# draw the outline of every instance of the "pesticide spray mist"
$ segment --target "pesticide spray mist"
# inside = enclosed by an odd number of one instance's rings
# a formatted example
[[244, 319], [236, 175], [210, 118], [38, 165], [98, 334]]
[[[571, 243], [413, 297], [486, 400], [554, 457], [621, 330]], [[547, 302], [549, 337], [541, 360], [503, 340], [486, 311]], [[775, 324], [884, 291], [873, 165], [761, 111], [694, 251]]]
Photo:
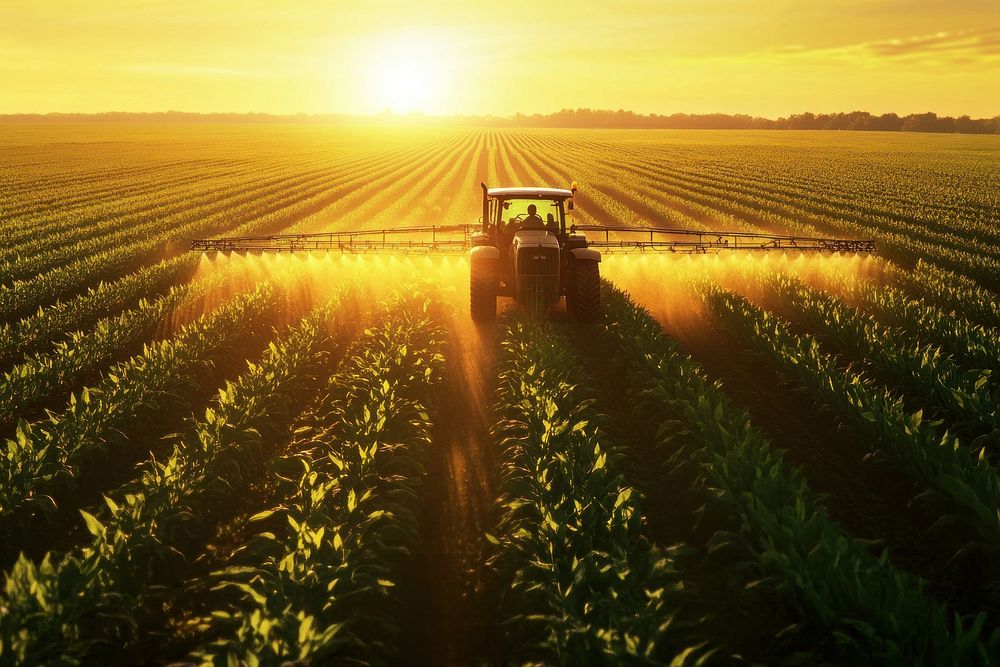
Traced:
[[660, 322], [668, 333], [682, 339], [710, 334], [712, 325], [695, 290], [696, 286], [707, 281], [738, 292], [759, 303], [763, 298], [752, 275], [762, 272], [781, 272], [797, 278], [814, 287], [839, 294], [847, 291], [857, 280], [883, 281], [883, 260], [866, 255], [767, 253], [745, 253], [729, 252], [709, 255], [607, 255], [602, 262], [602, 275], [628, 293]]

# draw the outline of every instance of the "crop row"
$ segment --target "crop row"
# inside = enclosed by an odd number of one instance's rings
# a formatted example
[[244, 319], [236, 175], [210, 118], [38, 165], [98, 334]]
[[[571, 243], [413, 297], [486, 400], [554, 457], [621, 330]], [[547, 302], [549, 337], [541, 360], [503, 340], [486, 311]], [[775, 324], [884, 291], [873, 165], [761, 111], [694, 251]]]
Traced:
[[143, 193], [155, 193], [164, 186], [183, 181], [183, 177], [197, 176], [200, 171], [208, 173], [232, 171], [240, 165], [252, 166], [262, 164], [262, 156], [223, 152], [201, 159], [171, 159], [151, 161], [149, 154], [140, 148], [130, 156], [142, 163], [122, 167], [120, 161], [113, 166], [75, 156], [64, 164], [55, 164], [50, 160], [40, 172], [32, 174], [23, 163], [15, 166], [8, 164], [5, 175], [18, 176], [19, 185], [8, 190], [8, 205], [0, 216], [0, 224], [6, 225], [17, 217], [28, 216], [47, 210], [64, 210], [64, 203], [68, 203], [70, 209], [83, 207], [106, 199], [115, 192], [122, 192], [127, 196]]
[[[605, 155], [621, 152], [643, 154], [679, 175], [694, 175], [770, 186], [780, 185], [794, 192], [805, 192], [812, 200], [830, 198], [854, 210], [860, 210], [872, 215], [896, 215], [923, 226], [953, 214], [965, 220], [987, 221], [997, 202], [988, 185], [996, 176], [989, 163], [974, 152], [951, 151], [946, 158], [926, 151], [931, 146], [905, 140], [897, 144], [884, 144], [873, 150], [872, 144], [843, 135], [832, 141], [828, 135], [815, 142], [802, 142], [793, 138], [788, 143], [766, 137], [727, 142], [715, 141], [705, 135], [680, 143], [651, 135], [649, 141], [634, 142], [634, 134], [606, 135], [602, 137], [549, 133], [546, 138], [561, 145], [555, 152], [592, 149]], [[930, 166], [935, 171], [927, 177], [915, 177]], [[865, 160], [856, 159], [859, 149], [864, 151]]]
[[46, 203], [37, 198], [25, 203], [31, 212], [16, 214], [8, 208], [6, 219], [0, 225], [0, 236], [7, 242], [1, 257], [6, 261], [10, 255], [29, 250], [29, 244], [45, 241], [54, 236], [78, 240], [107, 230], [107, 222], [114, 220], [120, 224], [132, 224], [140, 220], [144, 214], [155, 212], [163, 206], [166, 210], [183, 207], [187, 199], [206, 195], [227, 180], [236, 177], [240, 172], [230, 167], [223, 166], [215, 169], [207, 168], [202, 171], [178, 170], [176, 174], [165, 170], [155, 184], [137, 182], [89, 190], [63, 191], [61, 197]]
[[[1, 256], [3, 263], [18, 271], [13, 277], [21, 277], [36, 272], [46, 262], [55, 265], [62, 256], [83, 254], [101, 246], [102, 240], [121, 243], [166, 227], [178, 227], [191, 221], [220, 215], [232, 217], [234, 211], [269, 197], [283, 197], [308, 187], [322, 186], [333, 178], [340, 179], [386, 160], [393, 161], [400, 157], [393, 155], [365, 155], [359, 158], [335, 160], [332, 164], [327, 160], [271, 162], [247, 172], [236, 173], [210, 187], [205, 183], [189, 192], [182, 188], [167, 190], [154, 200], [128, 201], [117, 199], [96, 206], [89, 216], [76, 215], [72, 221], [61, 223], [50, 215], [45, 216], [45, 225], [18, 229], [20, 243], [11, 238], [9, 249]], [[32, 257], [32, 262], [18, 261], [19, 257]]]
[[[582, 196], [590, 200], [595, 188], [599, 193], [598, 198], [615, 203], [617, 210], [611, 217], [616, 224], [634, 224], [647, 221], [655, 226], [671, 226], [686, 229], [729, 229], [735, 231], [760, 231], [760, 216], [739, 204], [710, 197], [696, 190], [680, 188], [666, 181], [650, 169], [635, 161], [630, 154], [616, 158], [591, 152], [569, 150], [564, 155], [574, 160], [561, 167], [565, 171], [572, 163], [572, 175], [583, 183]], [[553, 153], [551, 142], [538, 141], [526, 145], [523, 150], [538, 155], [540, 160], [545, 160], [544, 155]], [[810, 232], [814, 231], [804, 225], [794, 231]], [[549, 160], [553, 170], [561, 165]]]
[[[816, 177], [799, 173], [792, 175], [777, 165], [767, 169], [750, 169], [720, 163], [713, 166], [713, 173], [725, 177], [766, 183], [771, 186], [783, 186], [807, 196], [829, 200], [839, 205], [872, 215], [890, 215], [920, 225], [935, 225], [950, 224], [954, 233], [996, 235], [988, 226], [990, 207], [975, 197], [976, 188], [954, 188], [945, 181], [932, 178], [920, 179], [907, 183], [905, 179], [897, 178], [897, 187], [887, 187], [884, 181], [880, 183], [865, 173], [855, 173], [854, 169], [837, 170], [835, 183], [831, 183], [829, 175], [821, 174]], [[917, 193], [916, 189], [932, 189], [930, 193]], [[891, 171], [879, 175], [892, 178]]]
[[[475, 146], [472, 141], [460, 141], [444, 154], [428, 161], [426, 168], [413, 170], [393, 182], [386, 190], [376, 195], [384, 200], [383, 204], [370, 203], [355, 212], [361, 216], [359, 227], [402, 226], [414, 223], [413, 217], [433, 214], [435, 223], [441, 223], [442, 204], [454, 200], [455, 194], [444, 186], [458, 175]], [[417, 218], [422, 222], [428, 218]]]
[[991, 381], [1000, 381], [1000, 334], [996, 329], [973, 323], [957, 313], [948, 313], [923, 301], [910, 298], [903, 290], [887, 285], [880, 285], [870, 282], [861, 282], [847, 289], [847, 294], [863, 308], [885, 323], [899, 327], [912, 337], [935, 342], [951, 354], [965, 367], [989, 372]]
[[493, 428], [502, 458], [501, 494], [496, 503], [500, 518], [492, 539], [496, 552], [490, 560], [501, 595], [499, 615], [515, 658], [559, 664], [663, 664], [677, 656], [680, 661], [710, 654], [702, 647], [684, 646], [678, 627], [679, 592], [683, 585], [667, 553], [651, 546], [643, 537], [638, 495], [616, 469], [617, 451], [601, 432], [595, 404], [578, 383], [578, 361], [571, 353], [572, 346], [550, 326], [514, 322], [503, 331], [498, 394], [499, 423]]
[[833, 216], [847, 216], [859, 222], [883, 220], [888, 224], [910, 226], [955, 239], [964, 238], [976, 243], [998, 239], [996, 230], [989, 225], [988, 219], [981, 210], [977, 215], [951, 208], [927, 212], [903, 211], [885, 203], [885, 192], [870, 194], [860, 192], [854, 183], [846, 188], [842, 182], [833, 184], [826, 182], [809, 187], [799, 182], [789, 184], [777, 182], [771, 178], [764, 180], [752, 178], [737, 169], [721, 165], [709, 171], [687, 172], [681, 176], [726, 188], [745, 189], [759, 193], [772, 193], [804, 206], [814, 207]]
[[914, 261], [923, 257], [945, 266], [968, 271], [985, 279], [991, 279], [999, 266], [993, 245], [979, 241], [970, 241], [952, 234], [950, 225], [942, 231], [928, 231], [925, 226], [879, 217], [866, 216], [826, 205], [813, 199], [804, 199], [774, 192], [763, 186], [755, 187], [744, 181], [728, 182], [717, 187], [688, 174], [671, 177], [702, 191], [711, 192], [720, 200], [742, 203], [773, 216], [774, 223], [789, 224], [791, 229], [804, 222], [821, 229], [829, 229], [835, 232], [876, 238], [882, 242], [882, 251], [894, 253], [903, 259]]
[[[674, 192], [681, 197], [673, 203], [673, 207], [694, 212], [695, 207], [707, 206], [690, 227], [700, 227], [703, 220], [713, 219], [715, 224], [743, 227], [742, 219], [755, 226], [763, 221], [768, 227], [810, 233], [816, 227], [831, 228], [836, 232], [867, 236], [874, 235], [882, 241], [884, 250], [892, 249], [902, 258], [913, 261], [925, 256], [944, 266], [955, 268], [967, 266], [976, 275], [988, 279], [996, 273], [997, 264], [990, 246], [971, 243], [950, 233], [948, 224], [940, 230], [927, 231], [925, 225], [877, 216], [858, 214], [772, 190], [737, 179], [716, 181], [706, 176], [668, 169], [650, 159], [642, 148], [630, 150], [620, 158], [606, 157], [593, 152], [597, 149], [588, 147], [575, 152], [574, 169], [587, 174], [593, 173], [598, 182], [607, 181], [606, 185], [598, 188], [612, 194], [621, 189], [621, 182], [635, 182], [638, 192], [650, 192], [661, 198], [664, 193]], [[617, 216], [635, 217], [633, 212], [626, 211]], [[588, 171], [596, 163], [600, 163], [595, 172]], [[628, 195], [625, 201], [635, 200], [634, 195]], [[590, 186], [581, 191], [586, 197]], [[616, 170], [617, 178], [608, 180]]]
[[[229, 228], [234, 222], [226, 216], [199, 221], [165, 232], [158, 237], [138, 241], [134, 244], [113, 248], [80, 259], [27, 280], [19, 280], [7, 285], [0, 286], [0, 318], [11, 320], [21, 317], [57, 299], [67, 297], [100, 280], [116, 277], [132, 269], [157, 249], [178, 250], [170, 247], [194, 236], [225, 230], [234, 235], [247, 235], [282, 228], [324, 209], [332, 203], [339, 203], [343, 192], [350, 189], [365, 175], [355, 173], [343, 178], [344, 187], [331, 190], [321, 189], [303, 198], [298, 194], [284, 195], [280, 202], [272, 201], [265, 205], [257, 204], [241, 209], [235, 228]], [[393, 169], [397, 166], [386, 167], [373, 160], [373, 168], [381, 170]]]
[[182, 283], [192, 272], [200, 259], [195, 255], [188, 254], [141, 269], [114, 282], [100, 282], [85, 293], [68, 301], [55, 303], [24, 319], [0, 324], [0, 368], [19, 362], [27, 355], [43, 350], [67, 338], [71, 333], [90, 327], [103, 316], [114, 315], [137, 304], [143, 298], [147, 299], [168, 291], [171, 285]]
[[1000, 548], [1000, 517], [996, 510], [1000, 503], [1000, 474], [986, 459], [986, 451], [961, 446], [954, 436], [940, 430], [939, 423], [924, 418], [921, 412], [909, 412], [898, 394], [877, 387], [866, 377], [851, 369], [843, 371], [837, 367], [836, 359], [827, 354], [812, 336], [796, 336], [789, 332], [788, 326], [773, 315], [731, 292], [716, 288], [706, 288], [706, 300], [711, 310], [753, 348], [776, 363], [798, 383], [806, 387], [848, 423], [866, 436], [872, 447], [906, 473], [947, 498], [957, 518], [969, 526], [990, 549]]
[[163, 331], [174, 313], [193, 309], [208, 295], [230, 281], [236, 270], [224, 270], [171, 288], [166, 294], [151, 300], [141, 299], [136, 307], [113, 317], [101, 319], [90, 329], [69, 334], [68, 340], [56, 343], [50, 352], [34, 354], [4, 373], [0, 385], [0, 426], [10, 426], [19, 419], [33, 420], [45, 405], [102, 370], [113, 360]]
[[164, 402], [181, 400], [184, 393], [193, 387], [201, 371], [213, 357], [249, 331], [273, 303], [275, 290], [264, 282], [253, 292], [235, 299], [184, 327], [172, 338], [146, 345], [142, 354], [112, 367], [98, 384], [73, 394], [66, 412], [35, 423], [20, 422], [15, 435], [6, 442], [3, 464], [0, 468], [0, 516], [7, 518], [16, 512], [55, 510], [53, 499], [43, 493], [46, 488], [63, 479], [73, 477], [80, 458], [114, 450], [126, 442], [126, 434]]
[[940, 268], [920, 260], [912, 272], [902, 268], [890, 265], [888, 272], [891, 278], [909, 292], [917, 295], [942, 308], [947, 312], [951, 312], [994, 329], [1000, 329], [1000, 299], [996, 292], [984, 288], [962, 274]]
[[845, 304], [832, 295], [808, 287], [794, 279], [776, 273], [756, 276], [758, 283], [775, 296], [783, 309], [803, 319], [808, 329], [818, 334], [837, 348], [873, 371], [874, 376], [883, 375], [904, 394], [915, 397], [922, 406], [930, 407], [950, 418], [958, 433], [972, 441], [971, 446], [978, 450], [1000, 434], [1000, 415], [988, 381], [989, 372], [961, 370], [936, 344], [922, 342], [896, 329], [880, 324], [871, 314]]
[[[981, 637], [982, 617], [967, 627], [924, 593], [921, 581], [889, 565], [886, 555], [875, 559], [863, 542], [849, 538], [827, 515], [822, 499], [808, 487], [801, 470], [790, 466], [751, 423], [747, 412], [733, 405], [722, 391], [662, 332], [657, 322], [619, 290], [606, 288], [604, 335], [634, 385], [628, 397], [635, 407], [635, 419], [659, 424], [658, 442], [664, 459], [693, 471], [693, 492], [736, 522], [732, 534], [721, 533], [710, 541], [716, 550], [727, 542], [741, 544], [750, 568], [742, 567], [749, 591], [762, 587], [782, 600], [798, 617], [796, 625], [785, 629], [779, 644], [797, 636], [815, 636], [820, 654], [828, 652], [849, 663], [870, 662], [881, 664], [994, 664], [1000, 636]], [[734, 298], [716, 290], [709, 299]]]
[[245, 201], [247, 194], [257, 193], [257, 199], [264, 195], [289, 191], [336, 176], [344, 177], [371, 170], [385, 164], [403, 162], [427, 153], [435, 147], [408, 146], [394, 151], [374, 151], [346, 152], [341, 150], [330, 156], [313, 156], [308, 159], [271, 159], [229, 176], [222, 181], [187, 192], [182, 188], [159, 193], [156, 198], [127, 201], [117, 198], [93, 205], [88, 216], [76, 215], [73, 220], [61, 222], [51, 212], [42, 217], [43, 226], [30, 227], [22, 224], [14, 231], [18, 236], [9, 240], [13, 251], [16, 240], [27, 240], [31, 243], [52, 242], [68, 233], [70, 239], [79, 240], [117, 229], [128, 230], [168, 219], [176, 226], [184, 221], [207, 216], [210, 212], [236, 208], [239, 201]]
[[[302, 175], [357, 158], [366, 152], [346, 145], [322, 143], [306, 151], [281, 150], [271, 153], [248, 152], [246, 145], [210, 147], [206, 159], [155, 161], [149, 151], [143, 152], [141, 147], [131, 155], [139, 161], [130, 174], [113, 175], [111, 169], [99, 177], [88, 173], [90, 164], [83, 159], [65, 168], [84, 177], [74, 180], [50, 174], [49, 179], [56, 187], [40, 183], [20, 195], [17, 204], [9, 207], [7, 219], [0, 222], [0, 233], [14, 235], [10, 240], [28, 238], [32, 232], [65, 230], [76, 221], [90, 225], [111, 217], [129, 216], [164, 206], [177, 208], [187, 198], [198, 199], [222, 187], [229, 181], [240, 178], [252, 186], [253, 174], [284, 173]], [[179, 200], [169, 201], [171, 189], [184, 194]]]
[[[668, 183], [673, 180], [689, 184], [696, 192], [709, 194], [718, 201], [721, 207], [745, 206], [773, 226], [797, 230], [805, 223], [815, 228], [831, 230], [835, 233], [845, 233], [861, 237], [873, 237], [881, 242], [882, 252], [892, 254], [909, 261], [925, 258], [948, 267], [957, 268], [965, 267], [975, 275], [987, 278], [996, 274], [998, 264], [990, 245], [972, 243], [945, 232], [929, 232], [922, 228], [906, 223], [845, 213], [810, 200], [804, 201], [790, 196], [777, 194], [763, 187], [752, 187], [747, 183], [740, 181], [717, 186], [706, 183], [690, 175], [670, 176], [660, 173], [658, 177]], [[652, 187], [660, 187], [664, 184], [659, 179]]]
[[282, 340], [269, 346], [260, 364], [251, 364], [246, 372], [219, 392], [215, 406], [206, 410], [205, 418], [177, 440], [171, 454], [163, 461], [152, 460], [144, 464], [140, 478], [106, 500], [105, 507], [96, 514], [81, 512], [92, 538], [89, 543], [60, 558], [50, 554], [38, 565], [22, 556], [6, 578], [5, 594], [0, 602], [0, 661], [21, 664], [74, 664], [94, 659], [95, 655], [114, 655], [110, 661], [145, 661], [135, 642], [142, 631], [156, 630], [156, 604], [183, 563], [184, 555], [175, 547], [185, 536], [204, 527], [206, 518], [214, 515], [221, 500], [237, 496], [262, 473], [263, 461], [269, 458], [265, 433], [282, 433], [275, 425], [294, 416], [296, 407], [316, 384], [331, 326], [333, 302], [307, 317]]
[[[315, 219], [303, 219], [288, 228], [287, 233], [329, 229], [332, 221], [340, 228], [369, 228], [381, 224], [387, 227], [402, 226], [412, 221], [407, 219], [421, 194], [427, 195], [427, 190], [441, 175], [443, 169], [455, 168], [455, 158], [467, 148], [465, 141], [454, 141], [443, 144], [413, 160], [385, 163], [378, 170], [366, 175], [353, 175], [342, 196], [335, 201]], [[439, 201], [426, 197], [422, 207], [440, 206]], [[421, 219], [417, 222], [440, 222]]]
[[202, 182], [171, 179], [166, 173], [164, 187], [151, 193], [141, 194], [131, 197], [120, 188], [109, 190], [78, 210], [72, 204], [75, 192], [64, 192], [65, 201], [57, 201], [28, 217], [7, 222], [3, 231], [8, 244], [2, 253], [5, 264], [18, 255], [30, 255], [90, 239], [116, 230], [125, 231], [138, 226], [148, 225], [153, 220], [165, 218], [171, 219], [187, 210], [199, 210], [217, 200], [223, 199], [238, 191], [237, 187], [241, 182], [245, 187], [254, 170], [258, 173], [264, 183], [253, 183], [252, 189], [267, 185], [279, 175], [305, 177], [299, 170], [307, 171], [308, 165], [273, 163], [259, 165], [244, 172], [236, 171], [217, 178], [210, 169]]
[[[677, 226], [687, 229], [730, 229], [736, 231], [765, 231], [776, 228], [809, 235], [816, 234], [812, 226], [788, 218], [778, 221], [768, 214], [727, 197], [723, 197], [669, 178], [670, 171], [664, 171], [661, 163], [647, 164], [637, 159], [641, 155], [634, 152], [609, 151], [599, 154], [587, 150], [571, 149], [566, 154], [574, 158], [574, 174], [579, 171], [585, 184], [584, 197], [594, 184], [615, 200], [623, 197], [629, 208], [625, 219], [617, 222], [627, 222], [636, 215], [631, 211], [650, 211], [649, 220], [657, 226]], [[536, 144], [542, 149], [551, 145], [551, 141]]]
[[[317, 174], [291, 176], [287, 174], [255, 181], [249, 187], [244, 178], [234, 178], [219, 190], [205, 190], [204, 202], [189, 201], [170, 214], [145, 216], [139, 221], [126, 222], [113, 218], [92, 226], [80, 225], [58, 234], [40, 234], [32, 243], [15, 249], [16, 255], [0, 264], [0, 271], [11, 281], [25, 279], [64, 264], [73, 258], [88, 256], [110, 248], [126, 248], [135, 244], [153, 247], [174, 238], [189, 238], [203, 230], [214, 230], [237, 225], [248, 220], [264, 206], [282, 206], [323, 191], [331, 181], [341, 177], [338, 169], [329, 168]], [[76, 240], [79, 230], [86, 230], [84, 237]], [[51, 249], [36, 247], [43, 242]]]
[[415, 540], [418, 490], [423, 473], [421, 460], [430, 438], [427, 392], [442, 378], [442, 331], [425, 299], [414, 297], [389, 305], [380, 324], [368, 329], [313, 406], [300, 418], [288, 456], [279, 466], [283, 503], [252, 518], [267, 527], [234, 555], [231, 566], [210, 576], [220, 594], [229, 593], [203, 621], [202, 631], [213, 639], [194, 652], [199, 661], [219, 665], [338, 661], [378, 662], [398, 657], [395, 639], [398, 630], [390, 601], [400, 576], [399, 563]]

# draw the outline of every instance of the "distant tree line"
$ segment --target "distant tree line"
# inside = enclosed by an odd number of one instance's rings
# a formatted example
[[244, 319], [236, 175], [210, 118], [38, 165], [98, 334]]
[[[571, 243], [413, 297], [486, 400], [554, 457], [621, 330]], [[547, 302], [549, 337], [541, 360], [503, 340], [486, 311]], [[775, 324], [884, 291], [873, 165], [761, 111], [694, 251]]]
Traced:
[[861, 111], [846, 113], [816, 114], [808, 112], [792, 115], [786, 118], [770, 119], [739, 114], [688, 114], [680, 113], [668, 115], [652, 114], [646, 115], [624, 110], [596, 110], [583, 108], [579, 109], [565, 109], [551, 114], [515, 115], [507, 119], [490, 119], [494, 123], [508, 122], [518, 126], [549, 127], [615, 128], [707, 129], [770, 129], [891, 131], [933, 132], [973, 134], [989, 134], [1000, 133], [1000, 117], [973, 119], [966, 115], [958, 117], [940, 116], [931, 112], [901, 116], [894, 113], [876, 115]]
[[1000, 134], [1000, 117], [972, 119], [967, 114], [959, 117], [941, 116], [931, 112], [901, 116], [894, 113], [875, 115], [861, 111], [827, 114], [804, 113], [791, 115], [786, 118], [771, 119], [741, 114], [642, 114], [625, 110], [578, 109], [566, 109], [550, 114], [517, 114], [505, 117], [468, 115], [446, 116], [429, 116], [419, 113], [400, 114], [385, 112], [372, 116], [333, 114], [309, 114], [281, 115], [262, 113], [197, 113], [174, 111], [145, 113], [109, 112], [94, 114], [53, 113], [0, 115], [0, 121], [15, 122], [223, 122], [263, 123], [400, 124], [452, 124], [531, 127], [650, 129], [765, 129], [891, 131], [978, 134]]

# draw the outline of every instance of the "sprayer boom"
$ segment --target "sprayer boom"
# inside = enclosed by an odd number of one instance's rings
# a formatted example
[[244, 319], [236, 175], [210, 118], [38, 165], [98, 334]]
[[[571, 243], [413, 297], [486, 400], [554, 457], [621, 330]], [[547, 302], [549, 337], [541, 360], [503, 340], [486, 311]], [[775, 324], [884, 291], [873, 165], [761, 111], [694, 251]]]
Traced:
[[[482, 227], [478, 225], [452, 225], [344, 231], [247, 237], [227, 237], [192, 241], [191, 250], [201, 252], [312, 252], [419, 254], [450, 254], [463, 253], [480, 244]], [[637, 253], [667, 253], [702, 254], [733, 250], [869, 253], [875, 251], [875, 242], [871, 240], [855, 240], [718, 231], [699, 231], [665, 228], [622, 226], [573, 225], [567, 228], [567, 237], [583, 239], [581, 232], [586, 232], [586, 247], [595, 248], [606, 254]]]
[[571, 230], [587, 232], [587, 247], [600, 248], [603, 253], [610, 254], [614, 253], [657, 252], [699, 254], [714, 253], [726, 250], [750, 250], [763, 251], [776, 250], [822, 252], [865, 253], [875, 252], [874, 240], [857, 240], [721, 231], [700, 231], [665, 228], [652, 228], [620, 226], [573, 226]]
[[319, 251], [349, 253], [458, 253], [466, 251], [471, 245], [471, 234], [477, 228], [468, 224], [447, 226], [407, 227], [373, 230], [361, 230], [245, 237], [226, 237], [213, 239], [193, 240], [191, 251], [212, 252], [300, 252]]

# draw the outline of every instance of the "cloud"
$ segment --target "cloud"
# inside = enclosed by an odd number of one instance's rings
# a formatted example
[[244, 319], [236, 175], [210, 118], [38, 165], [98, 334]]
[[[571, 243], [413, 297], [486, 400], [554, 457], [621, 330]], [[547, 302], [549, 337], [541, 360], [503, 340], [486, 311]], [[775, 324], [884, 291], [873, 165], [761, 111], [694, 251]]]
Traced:
[[870, 43], [863, 45], [873, 56], [895, 57], [919, 55], [934, 56], [955, 54], [965, 56], [978, 54], [989, 55], [996, 53], [995, 47], [1000, 45], [1000, 28], [961, 31], [952, 33], [940, 32], [932, 35], [920, 36]]
[[811, 48], [801, 45], [791, 45], [769, 50], [764, 54], [772, 56], [801, 57], [821, 59], [864, 61], [874, 64], [905, 60], [910, 61], [961, 63], [971, 63], [989, 61], [1000, 57], [1000, 27], [949, 32], [945, 32], [821, 48]]

